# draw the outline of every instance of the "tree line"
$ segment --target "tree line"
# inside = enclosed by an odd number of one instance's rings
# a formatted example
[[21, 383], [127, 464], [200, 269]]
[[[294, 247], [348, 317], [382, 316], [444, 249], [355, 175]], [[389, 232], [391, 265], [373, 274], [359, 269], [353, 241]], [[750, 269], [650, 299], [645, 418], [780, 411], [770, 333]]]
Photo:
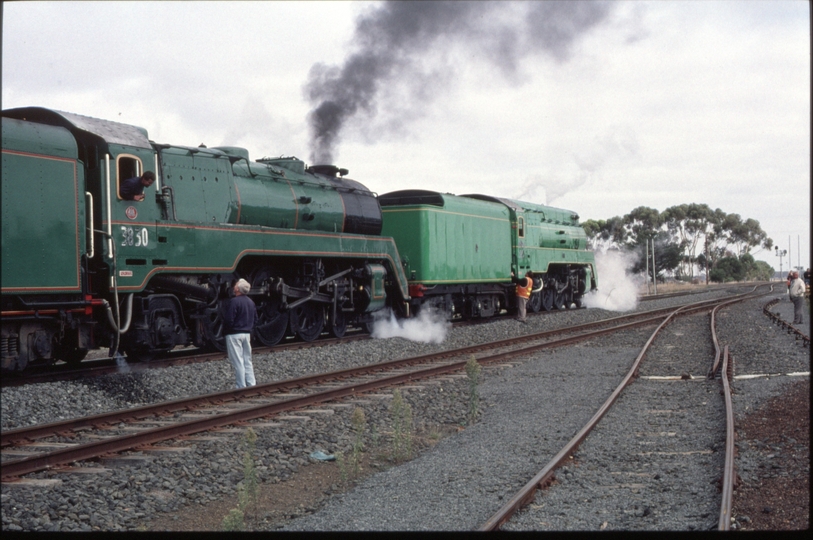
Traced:
[[[767, 262], [755, 260], [750, 252], [756, 248], [771, 250], [773, 242], [762, 229], [758, 221], [750, 218], [743, 220], [739, 214], [725, 212], [719, 208], [712, 210], [708, 205], [691, 203], [673, 206], [660, 213], [657, 209], [641, 206], [624, 215], [604, 220], [588, 220], [582, 223], [591, 248], [596, 251], [617, 250], [635, 253], [638, 257], [632, 272], [641, 273], [648, 267], [650, 278], [654, 275], [661, 279], [668, 274], [682, 280], [692, 280], [696, 269], [707, 271], [708, 279], [716, 282], [754, 280], [769, 280], [775, 271]], [[656, 267], [652, 268], [651, 246], [653, 239]], [[647, 244], [650, 251], [647, 262]]]

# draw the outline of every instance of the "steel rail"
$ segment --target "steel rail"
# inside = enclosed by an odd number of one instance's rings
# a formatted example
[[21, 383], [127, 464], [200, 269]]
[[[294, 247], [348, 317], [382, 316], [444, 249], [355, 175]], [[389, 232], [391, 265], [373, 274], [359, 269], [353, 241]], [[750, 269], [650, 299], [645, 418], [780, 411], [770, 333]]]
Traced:
[[722, 486], [722, 498], [718, 524], [718, 530], [726, 531], [730, 529], [731, 520], [732, 502], [735, 478], [734, 467], [734, 441], [735, 437], [733, 409], [729, 379], [729, 349], [727, 344], [723, 351], [722, 380], [726, 412], [726, 437], [724, 471]]
[[[716, 331], [715, 314], [717, 309], [733, 302], [727, 302], [713, 309], [711, 316], [711, 331], [715, 349], [715, 359], [708, 378], [715, 378], [721, 356], [722, 364], [720, 371], [726, 412], [726, 433], [725, 456], [723, 474], [721, 503], [718, 524], [718, 530], [729, 531], [731, 526], [733, 490], [736, 479], [735, 471], [734, 452], [735, 435], [733, 409], [730, 384], [730, 379], [733, 375], [733, 360], [729, 353], [729, 346], [726, 344], [721, 354]], [[778, 299], [763, 306], [763, 312], [766, 311], [767, 306], [778, 301]], [[772, 284], [769, 291], [773, 291]]]
[[745, 298], [735, 298], [720, 303], [711, 311], [710, 322], [711, 334], [715, 352], [715, 356], [707, 376], [710, 379], [716, 377], [719, 369], [722, 355], [722, 351], [719, 344], [716, 332], [716, 312], [721, 308], [731, 304], [743, 301]]
[[615, 402], [625, 388], [637, 375], [640, 364], [655, 337], [672, 319], [679, 312], [685, 308], [685, 306], [676, 309], [655, 329], [646, 342], [627, 373], [621, 382], [593, 416], [559, 452], [553, 457], [543, 469], [519, 490], [516, 494], [482, 525], [478, 530], [483, 531], [495, 531], [514, 514], [532, 501], [537, 489], [548, 486], [553, 479], [553, 471], [574, 452]]
[[810, 343], [810, 338], [790, 323], [786, 321], [778, 314], [770, 310], [771, 308], [781, 300], [777, 298], [770, 301], [763, 306], [763, 313], [771, 319], [775, 323], [784, 327], [789, 334], [794, 334], [796, 341], [802, 340], [803, 347], [808, 347]]
[[[658, 332], [668, 324], [673, 317], [679, 314], [683, 315], [700, 310], [715, 302], [720, 303], [720, 299], [681, 306], [674, 310], [655, 330], [645, 344], [625, 377], [615, 390], [590, 420], [550, 461], [542, 470], [527, 483], [496, 513], [487, 520], [478, 530], [483, 531], [495, 531], [514, 514], [532, 501], [536, 491], [549, 485], [554, 477], [553, 473], [581, 443], [614, 403], [623, 390], [637, 375], [640, 364], [647, 351]], [[762, 295], [756, 293], [757, 285], [750, 292], [739, 295], [733, 300], [723, 300], [724, 304], [731, 303], [757, 297]]]

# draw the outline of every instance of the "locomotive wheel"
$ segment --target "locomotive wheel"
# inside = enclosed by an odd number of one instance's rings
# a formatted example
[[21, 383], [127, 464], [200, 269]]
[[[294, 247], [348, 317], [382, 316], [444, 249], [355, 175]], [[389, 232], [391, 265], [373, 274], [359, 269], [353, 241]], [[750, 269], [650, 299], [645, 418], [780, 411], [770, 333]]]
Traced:
[[564, 310], [567, 304], [566, 297], [566, 293], [564, 292], [554, 294], [554, 305], [555, 309], [560, 310]]
[[347, 328], [347, 320], [346, 316], [344, 312], [337, 308], [335, 320], [330, 321], [329, 328], [329, 332], [332, 337], [339, 338], [343, 337], [345, 335]]
[[291, 332], [295, 334], [304, 341], [309, 342], [314, 341], [321, 333], [324, 327], [325, 319], [322, 305], [310, 302], [306, 302], [290, 310], [289, 314], [289, 324]]
[[575, 306], [577, 309], [582, 307], [583, 303], [583, 299], [582, 296], [576, 296], [573, 301]]
[[[257, 319], [254, 330], [253, 335], [258, 343], [270, 347], [276, 345], [285, 335], [289, 325], [289, 313], [281, 309], [281, 302], [277, 299], [264, 297], [257, 305]], [[274, 270], [270, 267], [257, 269], [250, 279], [252, 288], [259, 288], [275, 274]]]
[[532, 293], [530, 298], [528, 302], [528, 307], [532, 312], [537, 313], [542, 309], [543, 305], [542, 291], [538, 292]]
[[222, 352], [226, 352], [226, 340], [223, 334], [224, 328], [224, 324], [221, 312], [221, 306], [225, 307], [224, 302], [228, 302], [228, 298], [218, 303], [218, 308], [208, 308], [205, 313], [205, 317], [201, 321], [203, 329], [203, 335], [208, 348], [215, 351]]
[[257, 305], [257, 309], [258, 319], [254, 329], [254, 335], [259, 343], [265, 346], [274, 346], [283, 338], [288, 328], [289, 322], [289, 313], [280, 311], [280, 302], [275, 299], [264, 301]]
[[541, 291], [541, 307], [546, 311], [552, 311], [554, 304], [554, 298], [555, 294], [553, 290], [548, 288], [546, 288]]

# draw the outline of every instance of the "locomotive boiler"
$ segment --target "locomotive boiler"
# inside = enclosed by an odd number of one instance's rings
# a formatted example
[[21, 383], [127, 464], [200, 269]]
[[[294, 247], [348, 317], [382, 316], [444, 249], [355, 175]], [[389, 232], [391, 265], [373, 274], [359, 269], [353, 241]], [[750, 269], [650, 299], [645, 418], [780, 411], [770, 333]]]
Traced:
[[[178, 346], [195, 345], [224, 351], [221, 310], [237, 278], [248, 279], [259, 316], [253, 339], [269, 347], [291, 333], [308, 342], [325, 330], [340, 337], [350, 325], [368, 326], [374, 312], [386, 306], [408, 315], [408, 284], [394, 239], [381, 236], [382, 214], [375, 194], [346, 176], [348, 171], [331, 165], [309, 166], [294, 157], [251, 159], [246, 149], [235, 147], [192, 147], [154, 143], [143, 128], [44, 108], [30, 107], [2, 111], [2, 371], [22, 370], [30, 364], [81, 361], [89, 350], [102, 347], [124, 351], [130, 358], [148, 358]], [[156, 179], [141, 202], [124, 198], [120, 189], [124, 181], [147, 171], [154, 171]]]

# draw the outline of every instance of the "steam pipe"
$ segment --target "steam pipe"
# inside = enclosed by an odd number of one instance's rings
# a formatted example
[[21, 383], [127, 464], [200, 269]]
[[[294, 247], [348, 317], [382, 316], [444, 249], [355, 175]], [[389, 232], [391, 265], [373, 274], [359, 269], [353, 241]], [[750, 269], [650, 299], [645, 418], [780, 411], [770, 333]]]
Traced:
[[120, 331], [121, 335], [127, 332], [131, 323], [132, 319], [132, 304], [133, 306], [134, 293], [130, 293], [130, 294], [127, 300], [127, 311], [126, 322], [124, 326]]
[[178, 281], [166, 276], [156, 276], [150, 281], [150, 285], [162, 289], [168, 290], [174, 292], [180, 292], [200, 299], [210, 304], [213, 296], [217, 296], [216, 291], [202, 286]]

